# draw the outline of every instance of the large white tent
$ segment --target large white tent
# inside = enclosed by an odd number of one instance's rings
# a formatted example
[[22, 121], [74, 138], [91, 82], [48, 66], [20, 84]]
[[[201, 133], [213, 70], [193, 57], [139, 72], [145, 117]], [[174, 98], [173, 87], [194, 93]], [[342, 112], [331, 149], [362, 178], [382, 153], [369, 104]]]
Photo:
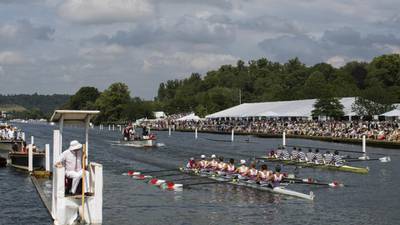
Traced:
[[[317, 99], [308, 99], [304, 100], [282, 101], [269, 102], [251, 103], [245, 103], [223, 110], [206, 116], [207, 119], [228, 118], [237, 118], [260, 117], [302, 117], [306, 118], [311, 117], [311, 113], [314, 108], [314, 105]], [[344, 111], [345, 116], [355, 116], [356, 114], [352, 111], [351, 106], [355, 101], [355, 97], [346, 97], [339, 100], [344, 107], [343, 111]]]
[[381, 114], [381, 116], [392, 117], [400, 117], [400, 109], [396, 109], [392, 110], [388, 112]]

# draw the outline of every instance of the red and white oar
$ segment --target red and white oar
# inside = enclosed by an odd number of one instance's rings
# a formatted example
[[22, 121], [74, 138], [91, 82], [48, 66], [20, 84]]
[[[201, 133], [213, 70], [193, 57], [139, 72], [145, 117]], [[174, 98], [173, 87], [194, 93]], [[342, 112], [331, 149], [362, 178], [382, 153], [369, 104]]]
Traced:
[[167, 181], [160, 179], [154, 178], [150, 180], [149, 183], [153, 185], [159, 186]]
[[173, 182], [165, 182], [159, 186], [163, 189], [170, 190], [182, 190], [183, 188], [183, 184], [176, 184]]

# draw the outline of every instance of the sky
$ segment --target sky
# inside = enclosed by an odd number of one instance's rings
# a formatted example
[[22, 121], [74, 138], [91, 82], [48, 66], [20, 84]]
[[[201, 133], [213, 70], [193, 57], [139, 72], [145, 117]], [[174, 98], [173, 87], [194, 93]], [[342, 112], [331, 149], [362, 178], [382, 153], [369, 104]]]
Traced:
[[81, 86], [93, 86], [102, 91], [114, 82], [124, 82], [129, 86], [132, 96], [138, 96], [145, 99], [151, 99], [156, 96], [159, 84], [170, 79], [182, 79], [195, 72], [203, 74], [224, 64], [236, 64], [237, 60], [247, 61], [264, 57], [270, 60], [284, 63], [289, 59], [297, 57], [308, 66], [325, 61], [338, 68], [351, 60], [368, 61], [381, 54], [400, 53], [400, 0], [390, 0], [234, 0], [0, 0], [0, 94], [36, 93], [45, 94], [74, 94]]

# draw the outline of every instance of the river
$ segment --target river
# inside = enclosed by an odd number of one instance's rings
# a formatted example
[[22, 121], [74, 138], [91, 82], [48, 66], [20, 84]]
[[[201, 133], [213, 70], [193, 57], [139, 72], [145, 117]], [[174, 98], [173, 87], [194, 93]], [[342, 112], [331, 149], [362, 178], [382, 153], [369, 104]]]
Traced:
[[[243, 187], [237, 187], [226, 184], [197, 185], [179, 192], [162, 190], [141, 181], [135, 180], [121, 174], [131, 169], [152, 170], [181, 167], [191, 156], [199, 157], [202, 153], [208, 156], [212, 154], [222, 155], [226, 158], [247, 159], [265, 154], [266, 150], [273, 148], [282, 143], [280, 139], [267, 139], [243, 136], [236, 136], [233, 143], [229, 142], [231, 135], [223, 135], [199, 133], [199, 138], [195, 141], [193, 133], [173, 132], [169, 138], [168, 132], [156, 132], [159, 142], [164, 143], [164, 147], [143, 149], [114, 145], [121, 135], [116, 131], [92, 129], [89, 142], [89, 159], [104, 165], [104, 185], [103, 224], [127, 225], [134, 224], [248, 224], [398, 224], [400, 220], [400, 163], [400, 151], [395, 149], [367, 148], [368, 153], [383, 153], [391, 157], [392, 163], [381, 163], [376, 161], [352, 163], [358, 166], [369, 166], [370, 174], [364, 175], [306, 168], [299, 169], [299, 177], [312, 177], [327, 181], [338, 180], [346, 185], [342, 188], [313, 187], [306, 185], [290, 185], [291, 189], [306, 192], [313, 191], [316, 197], [313, 202], [295, 198], [280, 196]], [[51, 220], [40, 200], [28, 176], [11, 168], [0, 168], [0, 224], [30, 224], [34, 225], [51, 224]], [[28, 136], [33, 135], [38, 146], [42, 147], [47, 143], [52, 143], [52, 130], [56, 127], [40, 124], [15, 124], [24, 130]], [[316, 141], [301, 139], [287, 139], [287, 144], [296, 145], [336, 148], [361, 151], [361, 146]], [[64, 145], [71, 140], [77, 139], [83, 142], [84, 132], [81, 128], [67, 127], [64, 132]], [[294, 166], [283, 166], [284, 171], [293, 172]], [[200, 180], [183, 180], [182, 183], [194, 183]], [[183, 177], [179, 175], [171, 178], [179, 179]]]

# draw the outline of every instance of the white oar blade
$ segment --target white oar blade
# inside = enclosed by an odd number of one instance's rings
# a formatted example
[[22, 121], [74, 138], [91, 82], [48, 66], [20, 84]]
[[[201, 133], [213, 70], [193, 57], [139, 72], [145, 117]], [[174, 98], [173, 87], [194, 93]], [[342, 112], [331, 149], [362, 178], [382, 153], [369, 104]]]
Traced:
[[387, 163], [385, 162], [390, 162], [391, 160], [389, 156], [385, 157], [379, 158], [380, 162]]

